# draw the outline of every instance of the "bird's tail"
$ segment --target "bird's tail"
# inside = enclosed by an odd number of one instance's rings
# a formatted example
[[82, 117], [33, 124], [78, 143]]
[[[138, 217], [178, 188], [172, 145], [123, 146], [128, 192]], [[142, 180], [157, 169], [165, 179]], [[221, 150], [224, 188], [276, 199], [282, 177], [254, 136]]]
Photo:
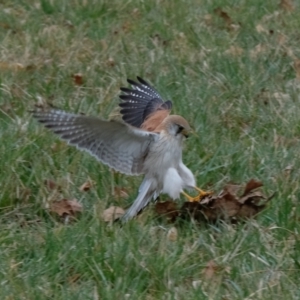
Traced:
[[145, 178], [142, 183], [139, 189], [139, 193], [133, 204], [131, 206], [122, 217], [122, 222], [126, 222], [134, 217], [144, 208], [148, 205], [152, 198], [157, 196], [156, 190], [155, 189], [156, 185], [153, 181], [153, 179]]

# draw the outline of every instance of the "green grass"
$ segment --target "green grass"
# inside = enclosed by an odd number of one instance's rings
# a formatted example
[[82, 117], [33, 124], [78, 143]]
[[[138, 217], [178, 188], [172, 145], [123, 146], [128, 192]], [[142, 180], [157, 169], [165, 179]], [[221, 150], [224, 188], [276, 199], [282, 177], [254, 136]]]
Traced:
[[[0, 299], [299, 299], [300, 253], [299, 226], [300, 112], [299, 102], [300, 82], [296, 78], [294, 63], [299, 56], [299, 5], [290, 13], [278, 7], [278, 1], [175, 1], [19, 1], [5, 0], [0, 3], [0, 218]], [[49, 103], [71, 112], [81, 112], [106, 118], [118, 103], [119, 86], [127, 86], [126, 79], [138, 75], [150, 81], [166, 99], [173, 99], [175, 113], [183, 115], [198, 133], [186, 142], [184, 161], [194, 172], [199, 186], [219, 191], [228, 181], [243, 183], [252, 178], [262, 180], [266, 194], [277, 193], [268, 207], [257, 219], [237, 225], [200, 226], [188, 222], [177, 226], [178, 238], [173, 242], [167, 239], [168, 230], [173, 226], [156, 219], [150, 206], [138, 219], [123, 226], [105, 224], [101, 218], [102, 211], [112, 205], [126, 207], [134, 200], [141, 178], [116, 175], [92, 157], [66, 145], [32, 119], [29, 111], [37, 103]], [[84, 205], [84, 212], [78, 220], [64, 224], [47, 212], [48, 201], [64, 197], [77, 200]], [[210, 260], [214, 260], [219, 267], [211, 282], [205, 278], [203, 271]], [[218, 6], [227, 12], [236, 26], [229, 27], [214, 11]], [[129, 199], [117, 199], [112, 192], [115, 186], [126, 188], [130, 195]], [[62, 186], [58, 196], [43, 185], [48, 178]], [[78, 189], [87, 179], [95, 180], [96, 186], [85, 194]], [[84, 85], [75, 86], [71, 75], [83, 73]], [[230, 47], [243, 48], [242, 54], [235, 55]], [[266, 32], [258, 32], [255, 27], [260, 24]], [[291, 165], [291, 172], [284, 170]]]

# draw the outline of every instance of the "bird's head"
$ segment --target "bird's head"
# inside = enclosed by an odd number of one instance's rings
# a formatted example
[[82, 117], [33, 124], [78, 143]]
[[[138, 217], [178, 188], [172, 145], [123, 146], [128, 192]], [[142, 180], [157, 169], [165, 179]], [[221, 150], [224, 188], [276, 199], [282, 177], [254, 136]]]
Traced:
[[187, 121], [182, 117], [178, 115], [169, 115], [164, 121], [165, 130], [171, 135], [174, 136], [179, 139], [186, 138], [188, 137], [191, 131], [191, 128]]

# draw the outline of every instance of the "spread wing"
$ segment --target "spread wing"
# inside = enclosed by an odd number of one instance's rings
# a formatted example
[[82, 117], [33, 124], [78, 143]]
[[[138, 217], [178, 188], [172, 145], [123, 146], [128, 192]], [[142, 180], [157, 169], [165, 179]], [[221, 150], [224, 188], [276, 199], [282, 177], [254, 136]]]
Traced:
[[157, 138], [157, 134], [148, 132], [128, 126], [124, 124], [113, 121], [105, 121], [95, 117], [91, 117], [73, 114], [54, 109], [45, 110], [37, 109], [33, 113], [34, 117], [46, 127], [50, 129], [57, 134], [63, 139], [80, 149], [87, 151], [92, 155], [105, 164], [123, 173], [132, 175], [143, 173], [143, 164], [151, 145]]
[[[164, 102], [159, 94], [153, 87], [140, 77], [137, 77], [139, 83], [129, 79], [127, 80], [131, 85], [133, 89], [125, 88], [121, 88], [121, 91], [125, 93], [119, 97], [123, 101], [118, 105], [122, 108], [120, 111], [123, 119], [126, 123], [138, 128], [141, 128], [143, 123], [151, 116], [152, 116], [157, 112], [163, 112], [164, 118], [168, 116], [172, 107], [172, 102], [168, 100], [169, 101]], [[149, 130], [149, 128], [144, 127], [144, 129]]]

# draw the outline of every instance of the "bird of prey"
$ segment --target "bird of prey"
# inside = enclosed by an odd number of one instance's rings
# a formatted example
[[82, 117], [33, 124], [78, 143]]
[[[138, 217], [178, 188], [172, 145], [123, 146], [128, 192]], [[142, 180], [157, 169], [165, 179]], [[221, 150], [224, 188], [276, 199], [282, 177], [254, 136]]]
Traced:
[[[164, 102], [157, 91], [143, 79], [137, 76], [138, 82], [127, 79], [132, 88], [121, 88], [122, 93], [120, 105], [120, 112], [123, 120], [105, 120], [95, 117], [69, 113], [54, 108], [44, 109], [35, 109], [33, 113], [34, 117], [70, 144], [88, 152], [101, 162], [118, 171], [130, 175], [144, 174], [144, 179], [140, 185], [137, 197], [121, 220], [126, 221], [136, 216], [152, 199], [154, 200], [162, 193], [168, 194], [174, 200], [180, 197], [180, 193], [184, 194], [190, 201], [198, 201], [209, 193], [197, 188], [194, 176], [182, 161], [182, 152], [183, 142], [188, 136], [191, 130], [190, 126], [184, 118], [178, 115], [170, 115], [172, 104], [171, 100]], [[192, 189], [199, 190], [199, 195], [194, 198], [185, 193], [183, 189]]]

